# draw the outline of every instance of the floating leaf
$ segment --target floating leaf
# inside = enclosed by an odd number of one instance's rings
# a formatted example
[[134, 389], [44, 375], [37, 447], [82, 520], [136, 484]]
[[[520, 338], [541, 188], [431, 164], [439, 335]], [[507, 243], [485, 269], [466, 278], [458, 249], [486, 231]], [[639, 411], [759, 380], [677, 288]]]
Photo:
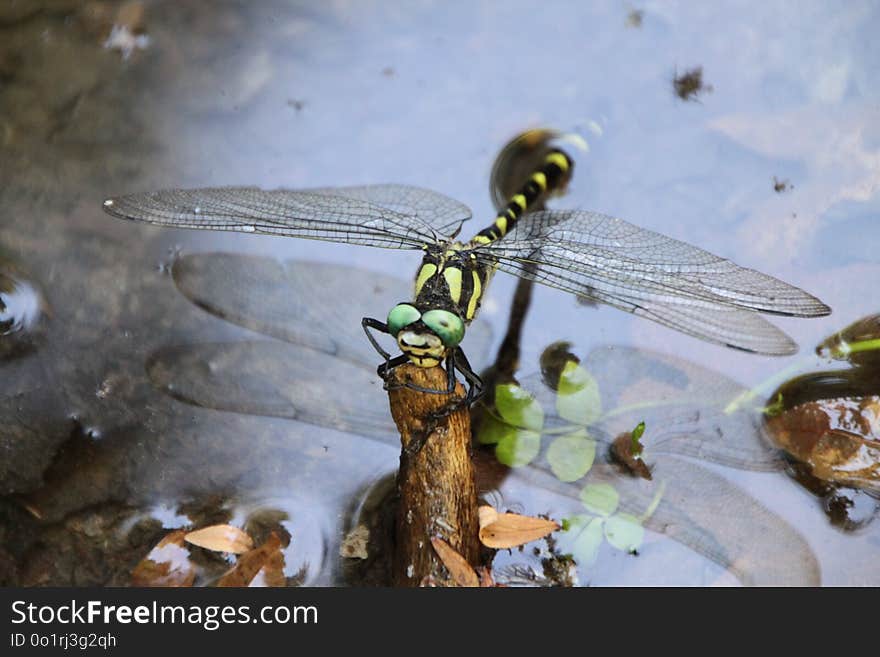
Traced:
[[526, 465], [536, 458], [540, 450], [541, 436], [538, 432], [522, 429], [515, 429], [510, 433], [504, 436], [496, 446], [496, 457], [501, 463], [510, 467], [518, 467]]
[[598, 556], [599, 550], [604, 540], [603, 527], [605, 522], [604, 518], [579, 515], [569, 519], [569, 527], [567, 539], [561, 542], [561, 547], [572, 554], [577, 562], [582, 565], [587, 566], [594, 564]]
[[483, 505], [478, 508], [479, 527], [482, 528], [496, 521], [499, 515], [497, 511], [494, 507], [487, 505]]
[[480, 444], [497, 444], [505, 437], [517, 432], [517, 428], [508, 424], [491, 414], [487, 413], [483, 417], [477, 433], [477, 439]]
[[481, 527], [479, 534], [480, 540], [485, 546], [496, 549], [503, 549], [515, 547], [543, 537], [560, 528], [559, 523], [548, 519], [509, 513], [498, 514], [496, 521]]
[[590, 511], [602, 516], [609, 516], [616, 510], [619, 503], [619, 494], [612, 485], [604, 483], [597, 484], [589, 484], [583, 488], [580, 494], [580, 498], [584, 506]]
[[478, 575], [466, 560], [444, 540], [438, 537], [432, 537], [431, 542], [434, 549], [449, 572], [451, 576], [457, 585], [463, 587], [477, 587], [481, 584]]
[[282, 550], [282, 541], [274, 530], [262, 545], [239, 556], [236, 565], [219, 579], [217, 583], [217, 587], [285, 587], [287, 582], [284, 573], [284, 556]]
[[185, 530], [177, 530], [165, 536], [133, 570], [131, 581], [132, 586], [167, 587], [191, 587], [195, 577], [196, 569], [189, 557], [189, 552], [184, 543]]
[[513, 384], [501, 384], [496, 386], [495, 399], [495, 406], [502, 419], [509, 424], [521, 428], [536, 431], [541, 431], [544, 424], [544, 413], [538, 401], [529, 393], [520, 386]]
[[212, 551], [240, 554], [253, 549], [253, 542], [250, 536], [240, 529], [230, 525], [213, 525], [186, 534], [184, 538], [187, 542]]
[[560, 481], [571, 482], [581, 478], [591, 469], [595, 458], [596, 450], [596, 442], [589, 438], [585, 430], [579, 431], [564, 435], [554, 440], [547, 449], [546, 457], [554, 474]]
[[574, 361], [569, 361], [565, 365], [560, 376], [556, 400], [556, 409], [559, 416], [569, 421], [582, 426], [587, 426], [599, 419], [602, 413], [600, 392], [597, 383], [587, 370]]
[[640, 547], [644, 539], [644, 529], [639, 519], [634, 516], [624, 513], [619, 513], [610, 517], [605, 521], [604, 528], [605, 537], [611, 545], [620, 550], [631, 553]]

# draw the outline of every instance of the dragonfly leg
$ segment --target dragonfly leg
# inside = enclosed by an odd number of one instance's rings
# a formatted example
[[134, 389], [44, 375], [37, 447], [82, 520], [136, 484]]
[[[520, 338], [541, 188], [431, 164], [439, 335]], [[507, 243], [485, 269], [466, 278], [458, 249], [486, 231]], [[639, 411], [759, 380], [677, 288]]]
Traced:
[[467, 394], [465, 400], [465, 404], [469, 406], [481, 398], [485, 391], [484, 385], [482, 380], [473, 370], [466, 356], [461, 348], [457, 347], [454, 353], [455, 357], [450, 366], [453, 362], [455, 367], [461, 373], [469, 385]]
[[406, 383], [394, 385], [388, 384], [388, 375], [393, 368], [405, 363], [410, 359], [405, 355], [400, 355], [385, 362], [379, 365], [377, 371], [379, 375], [385, 382], [384, 388], [387, 390], [399, 388], [407, 388], [419, 392], [430, 394], [454, 394], [456, 382], [453, 363], [451, 362], [452, 354], [447, 357], [447, 386], [443, 389], [437, 389], [427, 388], [410, 383]]
[[[405, 359], [392, 365], [392, 361], [390, 354], [382, 348], [371, 331], [371, 329], [390, 335], [390, 330], [386, 324], [376, 319], [365, 316], [362, 320], [362, 326], [367, 337], [373, 347], [384, 359], [384, 363], [378, 367], [378, 374], [386, 383], [387, 390], [387, 374], [394, 367], [405, 362]], [[393, 360], [400, 360], [399, 356]]]
[[392, 369], [407, 362], [408, 358], [406, 355], [402, 354], [392, 359], [386, 359], [386, 361], [378, 366], [377, 371], [378, 375], [387, 383], [388, 375]]
[[368, 317], [364, 317], [362, 320], [362, 326], [368, 339], [375, 350], [388, 362], [390, 358], [390, 354], [383, 349], [371, 332], [370, 329], [376, 330], [382, 333], [390, 335], [388, 325], [376, 319]]

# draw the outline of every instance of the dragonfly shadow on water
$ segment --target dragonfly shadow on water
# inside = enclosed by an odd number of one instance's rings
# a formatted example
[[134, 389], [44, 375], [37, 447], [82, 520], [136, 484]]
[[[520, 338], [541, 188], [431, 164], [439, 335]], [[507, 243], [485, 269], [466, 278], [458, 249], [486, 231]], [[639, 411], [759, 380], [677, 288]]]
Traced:
[[[525, 467], [503, 468], [490, 487], [498, 486], [509, 499], [517, 499], [519, 490], [538, 489], [553, 496], [560, 513], [576, 511], [585, 483], [612, 485], [619, 496], [619, 510], [635, 517], [654, 506], [643, 522], [648, 529], [668, 536], [733, 572], [745, 584], [819, 583], [818, 566], [808, 544], [786, 522], [736, 486], [693, 460], [702, 460], [745, 469], [773, 471], [783, 467], [778, 452], [762, 441], [757, 430], [759, 418], [752, 410], [724, 415], [722, 406], [743, 391], [736, 383], [685, 361], [631, 349], [607, 348], [590, 353], [583, 366], [596, 381], [605, 411], [583, 427], [600, 445], [643, 420], [647, 423], [645, 460], [654, 468], [652, 482], [625, 475], [598, 449], [587, 474], [562, 480], [545, 457], [531, 459]], [[355, 328], [364, 309], [391, 306], [405, 297], [410, 287], [403, 281], [342, 266], [299, 262], [280, 263], [268, 258], [212, 253], [183, 256], [173, 265], [175, 285], [188, 299], [211, 314], [276, 340], [247, 339], [239, 342], [178, 344], [158, 349], [148, 358], [147, 369], [153, 385], [177, 399], [197, 406], [238, 413], [287, 418], [396, 444], [399, 440], [376, 369], [375, 355]], [[488, 328], [477, 320], [468, 331], [467, 347], [477, 369], [487, 363], [491, 338]], [[545, 409], [554, 409], [554, 394], [536, 374], [522, 382]], [[547, 410], [545, 428], [560, 427], [564, 419]], [[339, 302], [354, 297], [359, 303]]]
[[[277, 339], [179, 345], [162, 348], [148, 357], [147, 370], [153, 385], [180, 400], [203, 407], [257, 415], [294, 419], [398, 444], [399, 440], [376, 369], [377, 356], [358, 328], [364, 309], [390, 307], [409, 296], [411, 285], [397, 278], [338, 265], [298, 262], [281, 263], [269, 258], [218, 253], [185, 255], [175, 262], [172, 271], [177, 288], [196, 305], [229, 322]], [[488, 325], [477, 320], [470, 328], [466, 342], [474, 354], [475, 367], [483, 366], [492, 337]]]

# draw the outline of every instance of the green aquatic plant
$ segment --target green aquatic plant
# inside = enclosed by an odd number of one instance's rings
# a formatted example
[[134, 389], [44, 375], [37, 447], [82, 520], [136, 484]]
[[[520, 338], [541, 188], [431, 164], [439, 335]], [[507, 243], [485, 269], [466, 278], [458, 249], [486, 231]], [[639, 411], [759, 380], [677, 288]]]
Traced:
[[642, 421], [630, 432], [630, 451], [633, 457], [637, 459], [641, 458], [644, 447], [640, 440], [645, 431], [646, 425], [644, 421]]
[[571, 554], [581, 566], [591, 566], [597, 559], [601, 547], [606, 540], [613, 548], [632, 554], [637, 552], [644, 540], [644, 523], [654, 512], [659, 504], [665, 489], [665, 484], [661, 483], [650, 504], [642, 515], [638, 516], [618, 510], [620, 495], [612, 485], [606, 483], [586, 484], [580, 493], [580, 499], [588, 513], [577, 514], [562, 521], [563, 533], [560, 538], [560, 550]]

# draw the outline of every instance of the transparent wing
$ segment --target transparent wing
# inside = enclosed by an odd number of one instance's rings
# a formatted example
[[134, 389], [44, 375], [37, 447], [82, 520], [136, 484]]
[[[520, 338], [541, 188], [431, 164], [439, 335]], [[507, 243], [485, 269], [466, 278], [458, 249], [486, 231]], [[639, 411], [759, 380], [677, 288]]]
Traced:
[[[719, 373], [685, 360], [647, 350], [615, 346], [592, 350], [580, 365], [597, 383], [602, 415], [587, 428], [591, 436], [608, 444], [621, 433], [630, 431], [640, 422], [645, 421], [646, 431], [642, 441], [651, 457], [655, 454], [685, 456], [741, 469], [759, 471], [780, 471], [785, 464], [781, 452], [763, 439], [760, 414], [748, 406], [734, 412], [724, 412], [725, 407], [745, 391], [743, 386]], [[548, 426], [571, 424], [566, 418], [559, 416], [560, 410], [571, 407], [559, 393], [548, 388], [539, 373], [522, 379], [521, 385], [537, 398], [545, 412]]]
[[147, 372], [153, 385], [176, 399], [196, 406], [253, 415], [288, 418], [376, 439], [394, 444], [399, 438], [388, 408], [387, 396], [373, 366], [359, 365], [307, 347], [272, 341], [249, 341], [226, 343], [202, 343], [164, 347], [152, 354], [147, 363]]
[[[399, 278], [343, 265], [296, 261], [281, 261], [267, 257], [220, 253], [203, 253], [182, 256], [175, 261], [171, 272], [177, 287], [190, 301], [214, 315], [230, 322], [275, 338], [310, 347], [326, 354], [369, 366], [374, 372], [380, 358], [370, 345], [361, 327], [361, 318], [365, 316], [383, 318], [396, 303], [412, 300], [412, 283]], [[472, 364], [478, 368], [488, 363], [492, 336], [488, 323], [477, 320], [468, 328], [463, 345]], [[393, 340], [388, 340], [388, 349], [396, 348]]]
[[471, 216], [470, 210], [459, 202], [433, 191], [402, 185], [378, 185], [372, 186], [302, 190], [263, 190], [251, 187], [238, 187], [168, 190], [117, 197], [104, 202], [104, 210], [115, 217], [166, 226], [287, 236], [397, 249], [419, 249], [426, 243], [458, 232], [462, 223]]
[[475, 248], [483, 260], [497, 262], [500, 270], [608, 304], [704, 340], [753, 352], [780, 355], [794, 353], [797, 348], [791, 338], [755, 312], [807, 317], [826, 315], [831, 311], [825, 304], [802, 290], [765, 274], [746, 268], [694, 246], [636, 226], [617, 218], [586, 211], [546, 211], [530, 215], [516, 225], [504, 239]]
[[[641, 519], [647, 528], [675, 539], [735, 573], [744, 584], [802, 584], [819, 582], [818, 564], [807, 542], [785, 519], [770, 511], [758, 500], [704, 465], [708, 461], [746, 470], [779, 471], [785, 466], [778, 450], [763, 442], [758, 411], [747, 407], [727, 415], [722, 409], [743, 391], [742, 386], [724, 376], [688, 361], [644, 350], [615, 346], [592, 350], [579, 364], [595, 385], [597, 396], [580, 393], [593, 387], [583, 373], [572, 377], [565, 389], [553, 390], [545, 385], [571, 356], [555, 361], [553, 367], [521, 379], [521, 386], [541, 404], [543, 423], [540, 452], [528, 466], [515, 468], [514, 475], [535, 487], [567, 497], [573, 502], [564, 512], [584, 514], [588, 510], [580, 503], [587, 486], [604, 485], [618, 501], [617, 510]], [[565, 450], [559, 450], [551, 457], [556, 439], [570, 434], [572, 425], [584, 426], [585, 436], [596, 441], [595, 462], [575, 481], [558, 479], [559, 461]], [[610, 458], [609, 444], [619, 433], [631, 431], [641, 420], [645, 422], [643, 457], [651, 469], [651, 481], [626, 474]], [[581, 414], [588, 403], [599, 418], [585, 425], [566, 416]]]
[[[683, 544], [732, 572], [744, 586], [817, 586], [821, 579], [818, 561], [809, 543], [785, 518], [773, 512], [746, 491], [707, 468], [672, 456], [662, 455], [653, 460], [653, 481], [622, 475], [616, 467], [607, 463], [597, 463], [586, 478], [573, 484], [560, 482], [548, 469], [537, 466], [514, 469], [514, 476], [532, 487], [553, 492], [570, 500], [569, 513], [584, 513], [586, 508], [580, 502], [582, 489], [586, 485], [610, 485], [620, 495], [617, 510], [639, 518], [658, 496], [660, 504], [644, 522], [645, 527]], [[666, 565], [674, 571], [677, 564], [672, 562]]]

